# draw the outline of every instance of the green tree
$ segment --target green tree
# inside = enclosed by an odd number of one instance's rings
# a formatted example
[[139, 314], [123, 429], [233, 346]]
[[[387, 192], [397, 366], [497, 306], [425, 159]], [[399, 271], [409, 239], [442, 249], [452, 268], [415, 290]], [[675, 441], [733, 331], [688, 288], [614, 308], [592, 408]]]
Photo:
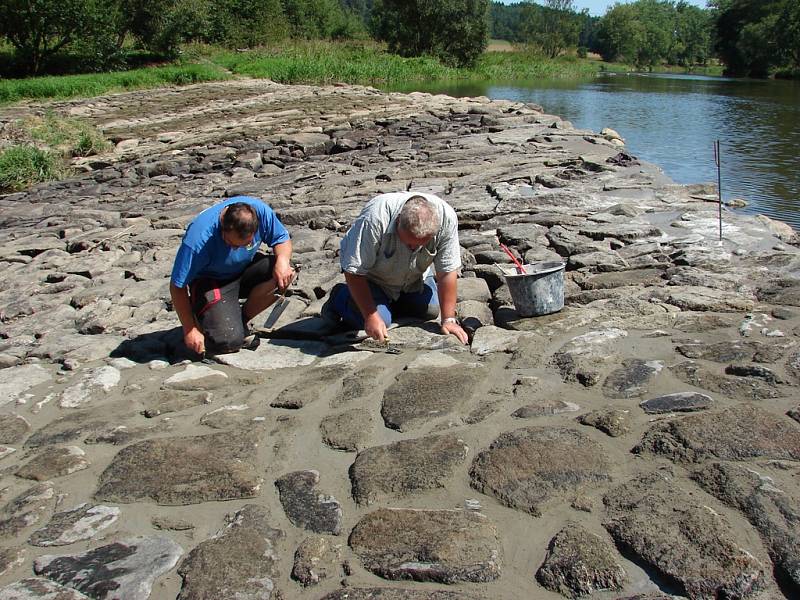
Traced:
[[209, 0], [211, 8], [207, 16], [208, 21], [201, 39], [208, 42], [222, 44], [229, 47], [248, 48], [276, 42], [287, 38], [290, 33], [290, 27], [283, 10], [281, 0]]
[[711, 54], [712, 34], [712, 24], [710, 12], [689, 4], [682, 0], [675, 5], [675, 37], [671, 53], [668, 59], [670, 63], [687, 66], [706, 63]]
[[32, 74], [40, 73], [48, 59], [66, 47], [82, 33], [88, 21], [85, 1], [79, 0], [0, 0], [0, 37], [5, 36], [14, 47], [23, 70]]
[[517, 3], [508, 5], [496, 1], [491, 3], [490, 8], [490, 36], [494, 39], [501, 39], [513, 42], [523, 42], [523, 36], [521, 30], [523, 4]]
[[644, 38], [643, 26], [639, 20], [638, 10], [631, 4], [616, 4], [605, 14], [598, 25], [597, 38], [598, 49], [604, 61], [623, 61], [634, 62]]
[[642, 37], [633, 62], [638, 66], [651, 68], [656, 65], [667, 60], [674, 38], [675, 23], [674, 12], [674, 6], [669, 2], [661, 0], [640, 0], [632, 5], [638, 13], [637, 17], [642, 31]]
[[725, 63], [727, 74], [737, 76], [746, 75], [762, 77], [779, 68], [789, 66], [794, 62], [793, 56], [797, 51], [797, 35], [792, 33], [793, 24], [797, 32], [797, 0], [712, 0], [716, 27], [716, 48], [721, 59]]
[[581, 18], [575, 13], [573, 0], [545, 0], [545, 6], [541, 7], [530, 2], [526, 2], [523, 7], [522, 12], [524, 38], [527, 43], [538, 48], [549, 58], [554, 58], [568, 48], [578, 44], [582, 23]]
[[446, 63], [458, 66], [471, 66], [486, 48], [488, 40], [488, 22], [489, 0], [441, 0], [434, 2], [427, 0], [376, 0], [374, 11], [377, 32], [380, 38], [388, 43], [390, 51], [406, 56], [416, 56], [429, 55], [437, 57]]
[[785, 60], [788, 67], [796, 71], [800, 71], [800, 3], [793, 0], [784, 0], [783, 6], [779, 15], [776, 40], [779, 46], [784, 49]]

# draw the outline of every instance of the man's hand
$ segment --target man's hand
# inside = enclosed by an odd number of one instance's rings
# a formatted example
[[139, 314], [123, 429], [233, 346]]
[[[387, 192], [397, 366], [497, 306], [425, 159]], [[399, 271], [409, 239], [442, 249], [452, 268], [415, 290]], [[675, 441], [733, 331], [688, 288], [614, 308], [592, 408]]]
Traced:
[[386, 325], [382, 318], [380, 316], [378, 312], [372, 312], [365, 320], [364, 329], [368, 336], [382, 343], [388, 337], [388, 333]]
[[195, 327], [184, 334], [184, 340], [186, 347], [198, 354], [203, 354], [205, 351], [204, 336], [202, 332]]
[[468, 344], [468, 335], [458, 322], [448, 321], [442, 324], [441, 329], [442, 333], [446, 335], [451, 334], [455, 336], [463, 344]]
[[273, 277], [275, 278], [278, 289], [283, 291], [292, 283], [295, 272], [289, 262], [288, 258], [281, 257], [277, 257], [273, 270]]

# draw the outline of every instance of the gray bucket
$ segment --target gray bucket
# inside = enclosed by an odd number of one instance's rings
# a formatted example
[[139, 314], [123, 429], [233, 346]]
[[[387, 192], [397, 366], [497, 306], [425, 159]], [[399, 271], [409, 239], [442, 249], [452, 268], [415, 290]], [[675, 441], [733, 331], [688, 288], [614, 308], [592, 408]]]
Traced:
[[524, 264], [526, 274], [506, 273], [505, 278], [517, 312], [521, 317], [529, 317], [545, 315], [560, 311], [564, 305], [564, 274], [565, 264], [557, 261]]

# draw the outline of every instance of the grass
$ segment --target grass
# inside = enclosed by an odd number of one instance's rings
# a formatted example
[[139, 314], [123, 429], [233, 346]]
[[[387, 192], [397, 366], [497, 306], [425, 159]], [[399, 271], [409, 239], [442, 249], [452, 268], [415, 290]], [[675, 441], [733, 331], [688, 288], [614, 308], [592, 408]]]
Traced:
[[22, 137], [26, 137], [36, 145], [47, 147], [63, 156], [90, 156], [101, 152], [108, 148], [109, 144], [94, 127], [78, 119], [60, 117], [49, 111], [43, 116], [31, 116], [14, 124], [14, 128], [22, 132]]
[[0, 192], [17, 191], [24, 189], [36, 183], [63, 178], [71, 173], [69, 158], [90, 156], [106, 150], [110, 145], [94, 127], [78, 119], [61, 117], [49, 111], [42, 116], [31, 116], [9, 123], [4, 134], [11, 143], [0, 152]]
[[77, 97], [92, 97], [111, 92], [157, 87], [167, 85], [179, 85], [224, 79], [229, 76], [216, 65], [202, 64], [176, 64], [167, 66], [149, 67], [126, 71], [94, 74], [55, 76], [0, 80], [0, 104], [7, 104], [22, 100], [61, 99]]
[[30, 145], [24, 144], [8, 147], [0, 153], [0, 191], [9, 192], [22, 190], [36, 183], [63, 178], [65, 171], [62, 158], [53, 152]]

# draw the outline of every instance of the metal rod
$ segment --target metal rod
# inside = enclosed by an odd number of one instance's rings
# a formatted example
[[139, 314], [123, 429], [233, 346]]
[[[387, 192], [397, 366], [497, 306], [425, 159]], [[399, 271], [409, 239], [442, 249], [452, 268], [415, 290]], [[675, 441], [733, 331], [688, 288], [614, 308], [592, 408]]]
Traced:
[[721, 174], [721, 166], [720, 143], [717, 139], [714, 144], [714, 157], [717, 169], [718, 189], [718, 208], [719, 230], [719, 240], [722, 241], [722, 205]]

